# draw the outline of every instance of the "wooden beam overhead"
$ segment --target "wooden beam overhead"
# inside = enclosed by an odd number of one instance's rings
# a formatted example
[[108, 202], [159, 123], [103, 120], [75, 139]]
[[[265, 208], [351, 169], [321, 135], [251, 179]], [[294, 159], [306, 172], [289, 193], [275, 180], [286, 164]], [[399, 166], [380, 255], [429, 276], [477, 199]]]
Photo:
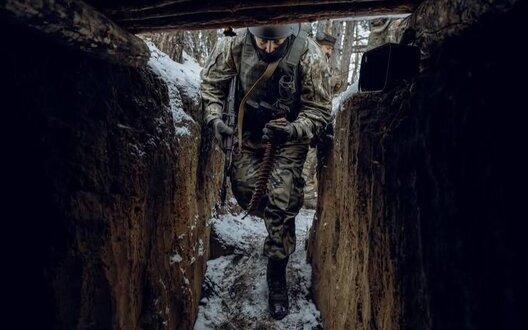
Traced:
[[[121, 18], [132, 15], [139, 15], [146, 18], [153, 14], [157, 16], [160, 13], [173, 13], [170, 15], [184, 15], [193, 13], [222, 12], [230, 12], [235, 13], [241, 10], [259, 10], [269, 8], [311, 7], [315, 9], [318, 6], [331, 6], [347, 4], [353, 4], [358, 5], [359, 3], [376, 2], [383, 3], [388, 5], [396, 0], [272, 0], [248, 0], [244, 1], [240, 0], [202, 0], [160, 0], [156, 1], [151, 1], [142, 4], [114, 6], [112, 1], [109, 5], [102, 10], [107, 14], [115, 18]], [[406, 3], [415, 4], [421, 2], [416, 0], [407, 0]]]
[[283, 23], [299, 21], [311, 21], [330, 18], [359, 16], [364, 17], [411, 13], [421, 1], [415, 0], [346, 0], [321, 1], [307, 0], [289, 1], [285, 0], [269, 1], [258, 0], [236, 1], [232, 0], [222, 1], [196, 1], [184, 0], [182, 1], [158, 1], [156, 5], [103, 9], [108, 15], [120, 25], [134, 33], [180, 29], [202, 29], [221, 28], [226, 26], [239, 27], [263, 24]]
[[27, 26], [39, 32], [64, 45], [81, 50], [96, 58], [103, 59], [118, 64], [123, 64], [137, 67], [144, 66], [150, 57], [150, 53], [145, 43], [140, 39], [122, 28], [89, 5], [79, 0], [42, 0], [38, 1], [26, 0], [5, 0], [0, 3], [0, 18]]
[[62, 43], [84, 51], [93, 56], [113, 62], [135, 66], [142, 66], [148, 61], [149, 52], [144, 42], [130, 33], [152, 32], [174, 30], [189, 30], [223, 28], [227, 26], [235, 27], [319, 20], [323, 19], [348, 17], [352, 18], [399, 15], [411, 13], [423, 0], [255, 0], [105, 0], [86, 0], [89, 4], [79, 0], [5, 0], [0, 3], [0, 18], [20, 23], [36, 30]]

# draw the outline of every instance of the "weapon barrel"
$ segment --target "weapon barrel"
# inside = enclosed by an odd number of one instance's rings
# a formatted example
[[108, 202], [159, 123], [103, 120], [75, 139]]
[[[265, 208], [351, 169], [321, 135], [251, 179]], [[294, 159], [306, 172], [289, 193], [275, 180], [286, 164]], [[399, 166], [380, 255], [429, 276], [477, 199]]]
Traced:
[[[227, 178], [229, 175], [229, 170], [231, 166], [233, 146], [233, 136], [224, 135], [222, 143], [222, 148], [225, 154], [224, 161], [224, 169], [222, 187], [221, 186], [220, 197], [221, 205], [225, 205], [225, 203], [227, 192]], [[236, 96], [237, 78], [236, 76], [232, 78], [230, 85], [229, 92], [225, 108], [224, 109], [224, 121], [228, 127], [234, 129], [235, 125], [235, 102]]]

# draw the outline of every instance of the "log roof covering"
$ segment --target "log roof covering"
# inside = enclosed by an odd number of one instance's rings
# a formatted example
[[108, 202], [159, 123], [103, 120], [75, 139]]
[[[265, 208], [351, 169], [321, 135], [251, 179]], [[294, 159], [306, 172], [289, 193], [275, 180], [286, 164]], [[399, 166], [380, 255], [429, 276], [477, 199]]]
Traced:
[[237, 27], [270, 23], [298, 21], [311, 21], [333, 17], [376, 16], [411, 13], [422, 0], [261, 0], [161, 0], [154, 1], [144, 0], [118, 0], [114, 1], [100, 0], [86, 0], [92, 5], [105, 14], [123, 28], [135, 33], [180, 29], [197, 29], [220, 28], [227, 26]]
[[144, 42], [132, 33], [178, 30], [222, 28], [227, 26], [236, 27], [275, 23], [310, 21], [334, 17], [383, 16], [410, 13], [424, 0], [256, 0], [85, 0], [2, 0], [0, 4], [0, 19], [31, 28], [59, 43], [83, 51], [95, 57], [119, 64], [138, 67], [144, 65], [150, 57], [148, 49]]

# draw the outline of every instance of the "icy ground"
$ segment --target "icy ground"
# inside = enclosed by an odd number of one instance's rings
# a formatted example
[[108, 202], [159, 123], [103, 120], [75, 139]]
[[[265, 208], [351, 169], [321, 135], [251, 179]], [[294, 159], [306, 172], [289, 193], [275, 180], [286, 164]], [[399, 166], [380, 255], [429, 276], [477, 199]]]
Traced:
[[314, 211], [302, 209], [296, 219], [296, 231], [297, 247], [289, 262], [287, 270], [287, 279], [289, 288], [290, 306], [290, 313], [283, 319], [279, 321], [273, 319], [269, 316], [267, 304], [267, 286], [265, 277], [267, 260], [262, 254], [263, 241], [267, 234], [263, 221], [256, 217], [247, 217], [242, 220], [242, 214], [233, 215], [229, 214], [221, 216], [212, 220], [212, 226], [222, 240], [230, 246], [235, 246], [234, 254], [208, 261], [206, 275], [203, 287], [203, 297], [200, 303], [198, 318], [195, 324], [194, 330], [217, 329], [235, 330], [252, 329], [301, 329], [305, 330], [322, 329], [319, 312], [310, 299], [311, 271], [311, 266], [305, 262], [306, 258], [305, 243], [309, 229], [313, 221]]

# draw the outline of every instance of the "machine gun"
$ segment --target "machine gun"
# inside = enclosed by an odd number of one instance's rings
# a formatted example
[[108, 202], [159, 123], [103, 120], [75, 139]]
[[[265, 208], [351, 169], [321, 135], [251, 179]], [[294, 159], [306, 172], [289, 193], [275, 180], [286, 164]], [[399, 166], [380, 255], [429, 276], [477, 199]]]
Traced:
[[[227, 193], [227, 178], [229, 175], [229, 171], [231, 166], [234, 143], [233, 138], [235, 137], [232, 135], [224, 135], [222, 141], [222, 148], [224, 152], [224, 168], [223, 179], [220, 193], [220, 197], [221, 205], [224, 207]], [[234, 130], [235, 126], [235, 106], [236, 96], [237, 80], [237, 76], [234, 76], [231, 81], [228, 96], [225, 107], [224, 106], [223, 118], [222, 118], [226, 125]]]

